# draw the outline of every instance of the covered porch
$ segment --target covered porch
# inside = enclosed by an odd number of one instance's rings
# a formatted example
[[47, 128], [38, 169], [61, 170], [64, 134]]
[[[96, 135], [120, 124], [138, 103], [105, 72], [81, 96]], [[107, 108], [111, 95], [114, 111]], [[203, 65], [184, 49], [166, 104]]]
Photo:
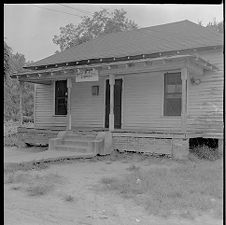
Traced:
[[[216, 68], [201, 58], [189, 54], [187, 55], [166, 56], [160, 57], [135, 60], [131, 60], [123, 61], [80, 66], [67, 66], [56, 68], [38, 70], [21, 73], [13, 76], [19, 80], [22, 88], [24, 82], [31, 82], [37, 84], [41, 84], [51, 88], [51, 85], [60, 80], [66, 80], [67, 92], [66, 90], [67, 105], [66, 115], [60, 116], [52, 114], [52, 123], [49, 127], [54, 127], [61, 129], [71, 130], [73, 126], [74, 128], [79, 126], [73, 123], [72, 118], [80, 115], [73, 115], [72, 109], [74, 102], [73, 96], [77, 93], [71, 93], [76, 91], [76, 86], [73, 86], [73, 81], [75, 85], [79, 77], [84, 79], [84, 89], [85, 87], [85, 80], [90, 82], [94, 81], [101, 80], [104, 89], [102, 98], [106, 103], [107, 94], [105, 91], [106, 85], [105, 81], [109, 79], [109, 111], [109, 115], [106, 115], [106, 111], [101, 113], [104, 120], [108, 119], [108, 127], [105, 123], [97, 125], [97, 128], [103, 129], [108, 128], [110, 132], [117, 128], [128, 129], [154, 130], [158, 130], [158, 128], [152, 127], [136, 127], [128, 125], [123, 121], [127, 117], [126, 110], [128, 99], [121, 97], [122, 104], [121, 108], [120, 117], [122, 117], [122, 125], [119, 127], [115, 126], [116, 119], [115, 112], [115, 87], [116, 89], [115, 81], [120, 78], [122, 79], [124, 85], [129, 85], [127, 80], [123, 78], [131, 77], [135, 74], [138, 80], [143, 79], [143, 77], [152, 77], [153, 74], [158, 73], [162, 74], [165, 73], [177, 73], [181, 74], [181, 113], [177, 120], [180, 119], [180, 123], [179, 132], [186, 134], [187, 130], [187, 104], [189, 92], [188, 83], [193, 82], [199, 82], [201, 76], [204, 76], [204, 72], [207, 71], [215, 70]], [[22, 90], [20, 93], [20, 104], [21, 126], [23, 122], [22, 109]], [[34, 118], [36, 118], [37, 109], [34, 107]], [[160, 110], [159, 113], [163, 120], [168, 117], [161, 115]], [[178, 130], [178, 127], [172, 127], [171, 131]], [[167, 121], [174, 120], [174, 117], [170, 117]], [[40, 126], [35, 122], [35, 127], [39, 128]], [[106, 107], [104, 102], [102, 108]], [[57, 121], [62, 121], [60, 125]], [[34, 105], [36, 105], [36, 101], [34, 101]], [[35, 95], [37, 92], [35, 89]], [[150, 110], [150, 116], [152, 113]], [[46, 130], [48, 127], [46, 124]], [[160, 102], [159, 104], [164, 104]]]
[[[36, 139], [36, 143], [48, 144], [48, 140], [57, 136], [60, 131], [70, 131], [74, 133], [87, 133], [110, 132], [112, 135], [112, 142], [113, 148], [123, 150], [132, 148], [136, 151], [143, 150], [147, 151], [149, 148], [152, 152], [158, 145], [158, 153], [168, 154], [172, 154], [172, 149], [179, 149], [183, 146], [187, 149], [189, 138], [197, 137], [205, 137], [205, 131], [197, 131], [191, 130], [188, 126], [187, 120], [189, 88], [187, 83], [194, 82], [199, 82], [200, 77], [205, 76], [205, 71], [210, 71], [218, 69], [201, 58], [190, 54], [179, 54], [171, 56], [161, 56], [154, 58], [131, 59], [128, 57], [126, 61], [117, 61], [113, 59], [113, 62], [107, 63], [98, 63], [90, 65], [72, 66], [67, 65], [54, 68], [47, 68], [40, 70], [33, 70], [25, 73], [14, 75], [20, 82], [22, 86], [24, 82], [30, 82], [47, 86], [51, 86], [53, 82], [60, 80], [66, 80], [67, 88], [67, 114], [63, 117], [52, 115], [53, 121], [62, 119], [66, 122], [60, 125], [54, 124], [51, 126], [40, 127], [35, 124], [35, 128], [29, 129], [23, 128], [22, 121], [22, 113], [21, 114], [21, 127], [17, 130], [25, 143]], [[128, 124], [129, 118], [136, 119], [136, 117], [128, 116], [129, 110], [127, 98], [122, 98], [122, 109], [120, 113], [121, 121], [120, 127], [116, 127], [115, 102], [115, 84], [117, 79], [123, 79], [124, 85], [128, 85], [126, 77], [132, 77], [136, 75], [138, 81], [144, 77], [150, 77], [157, 73], [161, 74], [168, 73], [177, 73], [181, 74], [181, 115], [175, 118], [169, 117], [165, 117], [159, 113], [159, 121], [163, 120], [160, 127], [145, 126], [138, 126]], [[73, 106], [74, 102], [73, 98], [76, 87], [75, 85], [79, 79], [84, 79], [84, 85], [87, 78], [89, 82], [102, 79], [104, 89], [103, 93], [102, 118], [103, 123], [101, 123], [97, 126], [75, 126], [74, 119], [78, 114], [73, 113]], [[109, 114], [106, 114], [104, 102], [106, 102], [106, 80], [109, 80]], [[143, 116], [138, 114], [139, 110], [132, 115]], [[22, 95], [20, 108], [22, 112]], [[108, 126], [106, 126], [106, 116], [108, 120]], [[178, 125], [174, 127], [174, 122]], [[133, 146], [130, 145], [132, 139]], [[153, 113], [150, 110], [150, 115]]]

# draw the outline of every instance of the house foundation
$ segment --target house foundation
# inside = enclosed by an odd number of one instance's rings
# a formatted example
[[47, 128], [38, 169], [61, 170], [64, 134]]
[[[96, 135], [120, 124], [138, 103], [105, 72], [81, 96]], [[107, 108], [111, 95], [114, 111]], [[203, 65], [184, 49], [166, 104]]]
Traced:
[[187, 157], [189, 153], [189, 141], [188, 137], [187, 139], [179, 139], [175, 138], [173, 139], [172, 140], [172, 154], [173, 158], [178, 159], [182, 159], [180, 160], [187, 159]]
[[128, 151], [141, 152], [159, 154], [164, 154], [173, 156], [173, 158], [178, 159], [186, 159], [189, 153], [189, 139], [187, 138], [181, 138], [167, 137], [163, 138], [153, 137], [141, 137], [136, 137], [135, 135], [127, 136], [120, 136], [118, 135], [113, 137], [113, 147], [116, 151], [116, 149], [120, 151]]

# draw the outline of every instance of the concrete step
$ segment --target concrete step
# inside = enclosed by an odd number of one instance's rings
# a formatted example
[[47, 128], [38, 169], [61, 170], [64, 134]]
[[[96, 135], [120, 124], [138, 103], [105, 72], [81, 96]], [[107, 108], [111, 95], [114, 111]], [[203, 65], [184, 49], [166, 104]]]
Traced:
[[94, 149], [88, 148], [90, 147], [79, 146], [75, 145], [77, 146], [65, 145], [56, 145], [55, 148], [55, 150], [60, 151], [67, 151], [81, 153], [94, 153]]
[[64, 140], [75, 141], [79, 140], [77, 141], [86, 141], [95, 140], [96, 136], [89, 136], [83, 135], [85, 136], [81, 135], [71, 135], [71, 134], [66, 136], [62, 139]]
[[90, 142], [92, 142], [92, 140], [78, 140], [80, 139], [76, 140], [65, 140], [65, 139], [61, 141], [61, 143], [62, 145], [73, 146], [88, 147]]

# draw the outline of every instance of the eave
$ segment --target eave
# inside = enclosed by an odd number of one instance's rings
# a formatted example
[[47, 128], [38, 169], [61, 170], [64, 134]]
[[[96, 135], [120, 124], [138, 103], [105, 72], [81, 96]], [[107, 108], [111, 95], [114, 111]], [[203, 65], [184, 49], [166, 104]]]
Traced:
[[[189, 71], [194, 73], [198, 75], [204, 75], [204, 70], [211, 71], [219, 69], [213, 65], [202, 58], [194, 55], [175, 55], [173, 56], [164, 56], [156, 58], [148, 58], [136, 60], [132, 60], [113, 62], [87, 65], [69, 66], [65, 66], [40, 70], [32, 70], [20, 73], [16, 73], [11, 76], [12, 78], [29, 82], [40, 83], [44, 82], [45, 83], [49, 80], [55, 80], [60, 78], [73, 77], [80, 72], [80, 70], [88, 70], [92, 69], [96, 70], [101, 71], [105, 70], [104, 74], [107, 75], [111, 73], [119, 74], [127, 72], [127, 73], [151, 71], [160, 71], [174, 68], [179, 69], [183, 67], [188, 67]], [[145, 66], [141, 69], [135, 66], [141, 63]], [[123, 66], [125, 69], [117, 69], [118, 66]], [[136, 65], [130, 68], [131, 63], [132, 64]]]

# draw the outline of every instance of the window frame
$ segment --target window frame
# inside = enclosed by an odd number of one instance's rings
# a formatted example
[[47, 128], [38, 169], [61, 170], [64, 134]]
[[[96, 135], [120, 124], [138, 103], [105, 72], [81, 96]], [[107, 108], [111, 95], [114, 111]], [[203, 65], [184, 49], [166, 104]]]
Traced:
[[[61, 81], [66, 81], [67, 84], [67, 80], [66, 79], [62, 79], [60, 80], [55, 80], [53, 83], [53, 98], [54, 96], [53, 101], [53, 116], [56, 117], [67, 117], [67, 111], [66, 114], [61, 114], [63, 115], [57, 114], [56, 113], [56, 82]], [[68, 89], [67, 92], [68, 94]]]
[[[163, 74], [163, 112], [162, 114], [164, 118], [181, 118], [182, 110], [182, 81], [181, 72], [179, 71], [175, 71], [173, 72], [167, 72]], [[167, 82], [166, 76], [170, 74], [180, 74], [181, 81], [180, 86], [181, 84], [181, 92], [168, 93], [166, 92]], [[181, 98], [174, 97], [176, 98], [168, 98], [171, 99], [180, 99], [181, 101], [180, 116], [179, 114], [171, 115], [167, 114], [166, 106], [167, 100], [167, 95], [170, 95], [168, 94], [173, 95], [178, 95], [179, 93], [180, 97]]]

